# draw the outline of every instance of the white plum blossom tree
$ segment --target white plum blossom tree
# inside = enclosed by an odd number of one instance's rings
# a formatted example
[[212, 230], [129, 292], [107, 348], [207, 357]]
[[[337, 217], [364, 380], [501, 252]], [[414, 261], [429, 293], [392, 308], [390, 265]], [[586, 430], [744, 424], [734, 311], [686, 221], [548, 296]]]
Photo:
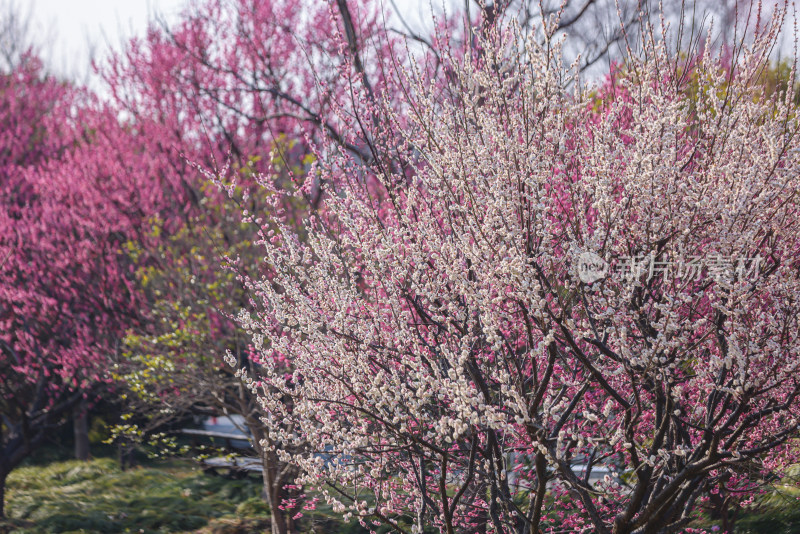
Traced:
[[[538, 32], [523, 33], [514, 19], [499, 20], [464, 48], [449, 47], [446, 29], [436, 42], [444, 67], [433, 72], [421, 56], [393, 74], [407, 101], [383, 99], [381, 87], [365, 87], [354, 74], [352, 101], [341, 107], [350, 145], [367, 147], [363, 159], [333, 145], [320, 147], [307, 183], [324, 183], [325, 197], [302, 238], [282, 218], [278, 191], [272, 213], [262, 215], [265, 279], [249, 281], [258, 310], [239, 315], [263, 357], [261, 375], [244, 377], [260, 397], [272, 441], [284, 444], [284, 460], [302, 468], [302, 483], [319, 487], [336, 511], [403, 532], [557, 532], [644, 533], [689, 531], [699, 503], [714, 492], [736, 490], [747, 499], [763, 480], [795, 457], [790, 441], [798, 429], [800, 337], [800, 149], [793, 77], [785, 91], [770, 95], [760, 81], [785, 12], [779, 10], [752, 30], [746, 45], [688, 56], [668, 49], [667, 30], [642, 21], [638, 44], [599, 87], [583, 87], [576, 62], [566, 66], [560, 57], [565, 38], [553, 39], [559, 19], [546, 16]], [[588, 284], [579, 278], [576, 258], [588, 252], [607, 263], [608, 271]], [[289, 360], [292, 367], [273, 368], [271, 362]]]

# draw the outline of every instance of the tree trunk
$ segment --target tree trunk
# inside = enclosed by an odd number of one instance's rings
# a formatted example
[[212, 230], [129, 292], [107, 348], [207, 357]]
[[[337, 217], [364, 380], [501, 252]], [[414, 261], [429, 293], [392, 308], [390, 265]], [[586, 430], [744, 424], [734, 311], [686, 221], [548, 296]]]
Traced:
[[271, 517], [271, 530], [272, 534], [291, 534], [287, 523], [287, 517], [285, 512], [280, 509], [281, 501], [280, 494], [281, 492], [269, 487], [270, 485], [265, 474], [264, 481], [265, 490], [268, 492], [268, 497], [270, 505]]
[[262, 466], [263, 497], [270, 507], [271, 534], [296, 534], [298, 527], [293, 516], [299, 508], [299, 504], [286, 510], [281, 509], [284, 498], [288, 500], [295, 498], [297, 503], [302, 496], [294, 490], [284, 490], [284, 484], [294, 484], [294, 475], [282, 471], [284, 465], [280, 462], [276, 453], [270, 449], [268, 435], [259, 417], [260, 413], [253, 403], [253, 399], [247, 391], [240, 389], [239, 405], [239, 413], [246, 414], [245, 423], [252, 436], [252, 441], [255, 452], [259, 455]]
[[84, 399], [76, 406], [73, 415], [74, 442], [75, 446], [75, 459], [84, 461], [88, 460], [90, 456], [90, 452], [88, 432], [88, 402]]
[[126, 438], [122, 438], [118, 443], [118, 458], [121, 470], [125, 471], [129, 468], [133, 467], [134, 461], [134, 448]]
[[294, 534], [296, 530], [293, 520], [288, 513], [280, 508], [284, 494], [282, 483], [279, 479], [280, 464], [275, 453], [267, 449], [262, 448], [261, 443], [267, 437], [259, 423], [248, 421], [248, 427], [253, 437], [254, 447], [260, 458], [262, 466], [263, 496], [270, 507], [271, 519], [271, 534]]
[[[488, 510], [482, 507], [478, 511], [475, 518], [476, 528], [476, 533], [481, 534], [486, 534], [488, 530], [489, 518]], [[476, 493], [476, 497], [486, 501], [490, 501], [488, 485], [484, 482], [479, 482]]]
[[263, 486], [266, 499], [270, 506], [271, 518], [271, 530], [272, 534], [291, 534], [293, 529], [288, 525], [286, 512], [279, 507], [282, 505], [282, 488], [278, 487], [277, 475], [278, 466], [275, 462], [271, 461], [273, 454], [268, 450], [264, 450], [259, 447], [258, 452], [261, 458], [262, 464], [262, 474]]
[[5, 519], [5, 489], [8, 472], [0, 468], [0, 519]]

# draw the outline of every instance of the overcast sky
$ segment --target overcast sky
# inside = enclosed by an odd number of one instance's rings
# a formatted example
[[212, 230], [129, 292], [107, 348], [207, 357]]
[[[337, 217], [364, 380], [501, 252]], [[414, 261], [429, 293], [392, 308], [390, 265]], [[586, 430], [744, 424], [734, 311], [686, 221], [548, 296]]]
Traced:
[[87, 71], [92, 51], [101, 58], [110, 46], [119, 49], [123, 41], [135, 35], [142, 35], [154, 14], [165, 16], [169, 20], [173, 20], [187, 0], [22, 0], [17, 4], [30, 11], [35, 39], [39, 40], [44, 54], [52, 69], [64, 75], [81, 76]]
[[[10, 1], [24, 12], [30, 11], [33, 35], [42, 49], [43, 55], [52, 70], [62, 75], [86, 81], [92, 52], [97, 59], [101, 59], [108, 53], [109, 47], [120, 49], [124, 41], [135, 35], [143, 35], [149, 22], [156, 14], [170, 21], [176, 20], [181, 8], [186, 5], [188, 0], [0, 0], [0, 6]], [[422, 21], [430, 18], [430, 4], [448, 3], [454, 0], [394, 0], [408, 22], [417, 28], [428, 25]], [[784, 46], [784, 54], [791, 54], [791, 46]], [[390, 7], [390, 0], [383, 0]], [[792, 28], [791, 20], [786, 27]]]
[[[40, 46], [45, 59], [54, 71], [65, 76], [83, 78], [88, 71], [92, 52], [99, 60], [107, 53], [110, 47], [120, 49], [122, 43], [134, 35], [143, 35], [149, 22], [156, 14], [172, 22], [189, 0], [5, 0], [13, 2], [25, 13], [30, 13], [34, 36]], [[429, 5], [430, 0], [395, 0], [395, 4], [406, 11], [407, 21], [413, 25], [423, 24], [422, 12], [429, 13], [429, 8], [422, 8], [421, 4]], [[443, 0], [432, 0], [435, 5]]]

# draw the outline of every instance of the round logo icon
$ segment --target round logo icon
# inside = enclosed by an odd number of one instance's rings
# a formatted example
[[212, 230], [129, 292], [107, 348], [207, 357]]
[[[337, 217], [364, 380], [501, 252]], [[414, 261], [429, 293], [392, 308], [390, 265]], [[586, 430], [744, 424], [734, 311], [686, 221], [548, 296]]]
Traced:
[[592, 252], [583, 252], [577, 256], [577, 271], [580, 280], [586, 284], [590, 284], [607, 276], [609, 266], [607, 262], [598, 255]]

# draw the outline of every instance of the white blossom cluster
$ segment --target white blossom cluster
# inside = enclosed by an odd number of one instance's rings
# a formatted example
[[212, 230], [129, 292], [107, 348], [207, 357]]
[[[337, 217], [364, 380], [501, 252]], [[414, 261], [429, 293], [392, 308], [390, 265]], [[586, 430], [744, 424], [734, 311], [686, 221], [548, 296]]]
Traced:
[[[313, 170], [330, 185], [323, 208], [309, 223], [306, 241], [276, 216], [264, 241], [265, 261], [273, 275], [251, 283], [262, 314], [241, 313], [239, 322], [254, 335], [258, 350], [288, 355], [292, 369], [276, 368], [266, 357], [258, 395], [272, 422], [271, 438], [293, 452], [282, 457], [302, 467], [306, 484], [323, 485], [335, 511], [390, 521], [391, 514], [411, 514], [421, 524], [465, 525], [479, 508], [498, 525], [538, 520], [545, 489], [569, 492], [586, 520], [609, 529], [617, 516], [634, 530], [653, 521], [684, 521], [696, 497], [687, 481], [772, 450], [794, 434], [798, 404], [800, 270], [798, 118], [791, 91], [774, 99], [756, 83], [775, 34], [767, 32], [738, 52], [735, 73], [708, 50], [691, 66], [698, 92], [692, 97], [679, 80], [682, 60], [643, 30], [643, 47], [606, 86], [583, 88], [575, 72], [560, 62], [560, 42], [524, 37], [511, 26], [481, 41], [481, 51], [466, 49], [447, 58], [450, 79], [431, 84], [421, 66], [402, 77], [410, 100], [401, 115], [382, 105], [364, 104], [379, 155], [373, 162], [357, 161], [343, 150], [327, 150]], [[582, 284], [570, 262], [584, 250], [610, 261], [638, 255], [684, 254], [766, 259], [755, 276], [688, 280], [665, 273], [630, 283], [612, 278]], [[612, 467], [617, 475], [591, 486], [569, 467], [581, 462]], [[657, 498], [683, 503], [669, 518]], [[530, 503], [520, 508], [513, 497], [523, 489], [531, 490]]]

